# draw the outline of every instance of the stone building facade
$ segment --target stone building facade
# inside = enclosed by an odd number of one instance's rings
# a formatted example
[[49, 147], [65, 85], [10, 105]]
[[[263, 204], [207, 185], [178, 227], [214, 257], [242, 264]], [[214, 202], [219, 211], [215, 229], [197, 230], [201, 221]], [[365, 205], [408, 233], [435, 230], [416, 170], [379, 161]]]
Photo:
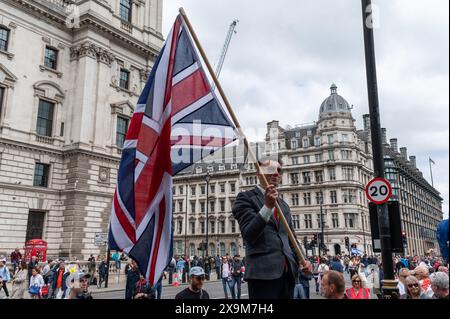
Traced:
[[90, 254], [104, 253], [105, 246], [94, 246], [95, 233], [106, 233], [124, 136], [136, 102], [163, 42], [161, 31], [162, 0], [0, 0], [0, 253], [9, 253], [16, 247], [22, 247], [27, 239], [42, 238], [48, 242], [48, 255], [55, 256], [86, 258]]
[[[280, 195], [290, 206], [297, 238], [302, 242], [305, 236], [308, 244], [316, 236], [319, 243], [323, 231], [323, 244], [329, 254], [348, 253], [350, 248], [345, 244], [345, 237], [349, 237], [349, 245], [369, 254], [373, 252], [368, 204], [364, 191], [367, 184], [373, 177], [372, 147], [370, 141], [369, 115], [363, 115], [364, 128], [356, 128], [349, 103], [337, 93], [337, 87], [333, 83], [330, 94], [320, 106], [318, 121], [310, 125], [282, 128], [277, 121], [268, 122], [265, 142], [253, 145], [255, 154], [280, 158], [283, 164], [282, 182], [279, 188]], [[233, 157], [224, 163], [222, 158], [212, 158], [209, 163], [198, 164], [174, 178], [174, 254], [197, 255], [207, 253], [199, 250], [201, 242], [206, 242], [206, 221], [208, 213], [208, 254], [244, 254], [245, 246], [231, 212], [232, 206], [238, 192], [252, 189], [257, 183], [254, 164], [245, 162], [242, 149], [238, 149]], [[428, 184], [415, 166], [415, 157], [406, 160], [406, 149], [401, 147], [401, 154], [396, 151], [396, 145], [392, 139], [391, 144], [385, 143], [386, 176], [393, 186], [393, 200], [400, 200], [402, 228], [407, 234], [408, 242], [406, 253], [423, 254], [437, 245], [433, 232], [438, 221], [442, 219], [442, 199], [437, 191]], [[318, 254], [318, 245], [308, 248], [308, 255]], [[209, 193], [206, 195], [207, 175], [209, 175]], [[420, 188], [420, 192], [413, 192], [413, 188]], [[390, 170], [395, 167], [395, 176]], [[206, 213], [206, 202], [210, 205]]]

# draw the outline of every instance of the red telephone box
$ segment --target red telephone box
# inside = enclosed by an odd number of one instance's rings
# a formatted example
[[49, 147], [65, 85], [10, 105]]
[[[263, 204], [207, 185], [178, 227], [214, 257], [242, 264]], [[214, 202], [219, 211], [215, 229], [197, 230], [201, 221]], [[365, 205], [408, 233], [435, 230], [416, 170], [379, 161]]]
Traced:
[[37, 261], [42, 262], [46, 262], [47, 248], [47, 242], [41, 239], [33, 239], [26, 242], [24, 248], [24, 258], [28, 263], [31, 259], [33, 255], [37, 257]]

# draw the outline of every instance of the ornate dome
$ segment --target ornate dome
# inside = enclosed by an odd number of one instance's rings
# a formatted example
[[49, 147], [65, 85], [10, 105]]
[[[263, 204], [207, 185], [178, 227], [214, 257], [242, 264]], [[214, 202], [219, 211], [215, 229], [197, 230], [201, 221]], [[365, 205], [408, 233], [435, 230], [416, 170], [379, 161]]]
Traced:
[[341, 96], [337, 94], [337, 88], [336, 84], [333, 83], [330, 88], [331, 92], [330, 96], [325, 99], [321, 105], [320, 110], [319, 116], [324, 113], [331, 113], [342, 112], [351, 113], [350, 109], [351, 109], [347, 101]]

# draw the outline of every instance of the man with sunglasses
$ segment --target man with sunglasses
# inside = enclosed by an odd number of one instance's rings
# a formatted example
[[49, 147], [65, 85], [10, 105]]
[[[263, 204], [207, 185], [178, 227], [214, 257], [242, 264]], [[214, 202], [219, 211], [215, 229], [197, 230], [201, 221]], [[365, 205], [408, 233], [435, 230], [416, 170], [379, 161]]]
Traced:
[[202, 289], [205, 278], [205, 273], [202, 267], [195, 266], [190, 269], [189, 276], [189, 281], [190, 283], [188, 287], [180, 292], [175, 296], [175, 299], [183, 299], [187, 300], [194, 299], [210, 299], [209, 295], [206, 291]]
[[[259, 162], [261, 170], [260, 174], [264, 175], [269, 185], [264, 188], [261, 184], [251, 190], [239, 193], [233, 207], [233, 215], [239, 224], [242, 236], [246, 245], [245, 279], [248, 283], [249, 299], [292, 299], [294, 295], [294, 289], [298, 274], [299, 265], [297, 263], [298, 259], [289, 241], [288, 234], [279, 220], [279, 212], [275, 210], [275, 204], [278, 203], [293, 233], [295, 234], [289, 207], [285, 201], [278, 197], [277, 188], [281, 180], [281, 166], [280, 161], [266, 159]], [[307, 261], [306, 271], [312, 272], [311, 263]], [[260, 181], [262, 176], [258, 176]]]

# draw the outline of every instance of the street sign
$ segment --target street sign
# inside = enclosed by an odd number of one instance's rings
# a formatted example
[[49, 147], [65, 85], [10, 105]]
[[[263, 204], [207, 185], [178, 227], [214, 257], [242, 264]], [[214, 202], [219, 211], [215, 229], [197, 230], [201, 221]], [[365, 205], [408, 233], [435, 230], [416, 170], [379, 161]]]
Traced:
[[102, 246], [107, 244], [108, 238], [108, 233], [95, 233], [94, 244], [94, 245], [98, 246]]
[[376, 204], [382, 204], [387, 202], [390, 198], [392, 194], [392, 188], [390, 184], [386, 179], [382, 178], [373, 178], [367, 185], [365, 191], [367, 198], [372, 202]]

